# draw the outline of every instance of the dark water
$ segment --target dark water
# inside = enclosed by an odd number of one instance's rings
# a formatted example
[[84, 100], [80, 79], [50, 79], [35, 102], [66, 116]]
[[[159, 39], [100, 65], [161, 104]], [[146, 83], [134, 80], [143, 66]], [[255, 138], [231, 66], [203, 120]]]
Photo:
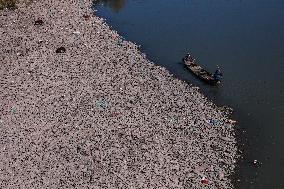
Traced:
[[[208, 98], [220, 105], [230, 105], [235, 109], [234, 118], [239, 120], [238, 129], [242, 131], [239, 138], [244, 146], [244, 159], [239, 162], [239, 167], [236, 171], [235, 180], [240, 179], [240, 181], [236, 181], [236, 188], [247, 189], [284, 189], [284, 130], [284, 17], [284, 0], [218, 0], [214, 1], [208, 0], [108, 0], [101, 0], [105, 6], [96, 6], [98, 16], [105, 18], [107, 22], [125, 38], [138, 44], [142, 45], [142, 50], [147, 54], [148, 58], [157, 64], [164, 66], [177, 77], [199, 86]], [[222, 85], [218, 87], [208, 86], [197, 79], [181, 64], [181, 59], [187, 51], [196, 57], [199, 63], [213, 72], [217, 64], [222, 68], [225, 77]], [[256, 159], [263, 163], [259, 168], [252, 166], [250, 162]]]

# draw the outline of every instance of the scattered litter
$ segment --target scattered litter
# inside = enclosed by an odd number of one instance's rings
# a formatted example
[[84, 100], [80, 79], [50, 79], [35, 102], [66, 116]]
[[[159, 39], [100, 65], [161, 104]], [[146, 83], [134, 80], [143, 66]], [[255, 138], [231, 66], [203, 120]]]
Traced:
[[231, 115], [233, 112], [233, 108], [226, 106], [222, 106], [217, 108], [219, 109], [219, 110], [227, 114], [227, 115]]
[[56, 52], [57, 53], [65, 53], [66, 51], [67, 50], [63, 47], [61, 47], [57, 49]]
[[253, 160], [252, 164], [255, 166], [260, 166], [262, 163], [255, 159], [256, 160]]
[[44, 21], [43, 23], [43, 20], [39, 19], [35, 21], [34, 25], [43, 25]]
[[13, 112], [11, 113], [16, 113], [17, 111], [16, 107], [12, 107], [11, 111]]
[[204, 184], [208, 184], [209, 182], [209, 180], [207, 178], [203, 177], [202, 176], [201, 183]]
[[73, 31], [73, 34], [78, 35], [80, 35], [80, 32], [79, 31], [75, 31], [74, 33]]
[[104, 109], [108, 107], [108, 104], [106, 100], [105, 99], [101, 99], [103, 100], [98, 100], [100, 101], [96, 102], [96, 106], [99, 107], [103, 108]]
[[87, 14], [83, 15], [83, 16], [86, 21], [90, 19], [90, 15], [85, 15]]
[[197, 87], [190, 87], [194, 90], [199, 90], [201, 88]]
[[[35, 116], [34, 120], [25, 115], [41, 112], [46, 117], [63, 123], [59, 129], [51, 124], [45, 125], [51, 129], [47, 132], [48, 137], [68, 132], [67, 140], [60, 144], [50, 142], [48, 138], [46, 145], [57, 146], [60, 151], [66, 155], [78, 147], [78, 159], [84, 161], [83, 150], [95, 157], [101, 156], [101, 163], [108, 164], [110, 160], [115, 160], [106, 168], [108, 173], [117, 168], [117, 164], [124, 169], [131, 160], [130, 170], [138, 163], [142, 165], [141, 170], [153, 186], [160, 183], [154, 180], [157, 176], [168, 177], [162, 185], [170, 182], [172, 170], [183, 176], [189, 182], [185, 188], [196, 188], [196, 185], [205, 188], [217, 188], [221, 186], [225, 188], [232, 170], [236, 152], [234, 137], [230, 127], [214, 127], [206, 123], [207, 121], [214, 125], [218, 125], [228, 122], [222, 112], [216, 111], [216, 107], [210, 105], [203, 95], [190, 85], [179, 81], [164, 68], [156, 66], [148, 60], [142, 58], [141, 54], [133, 43], [126, 41], [104, 24], [101, 19], [93, 15], [85, 9], [79, 11], [74, 2], [59, 2], [60, 6], [53, 7], [51, 13], [45, 17], [40, 17], [42, 8], [36, 8], [37, 4], [42, 5], [50, 3], [35, 3], [35, 10], [31, 13], [20, 14], [12, 28], [2, 27], [6, 34], [1, 35], [1, 41], [4, 48], [11, 44], [11, 55], [5, 67], [8, 71], [5, 75], [5, 85], [11, 88], [1, 101], [6, 105], [0, 107], [0, 111], [5, 110], [5, 115], [0, 115], [0, 119], [4, 121], [1, 127], [3, 137], [7, 137], [5, 129], [28, 133], [32, 135], [40, 121], [40, 116]], [[146, 163], [156, 159], [161, 160], [164, 165], [169, 168], [160, 173], [147, 171], [147, 167], [152, 170], [156, 169], [154, 164]], [[136, 182], [131, 172], [128, 179], [122, 175], [121, 181]], [[17, 51], [23, 53], [25, 57], [19, 64], [14, 64], [21, 56], [16, 56]], [[73, 170], [78, 174], [81, 169], [89, 169], [92, 164], [92, 158], [91, 163], [87, 162], [86, 166]], [[109, 186], [117, 186], [116, 178], [110, 181]], [[61, 164], [69, 171], [68, 159]], [[177, 181], [175, 188], [182, 188], [183, 183]], [[29, 143], [24, 143], [18, 148], [24, 147], [29, 150]], [[84, 36], [84, 40], [78, 40], [87, 32], [93, 36]], [[14, 142], [20, 141], [23, 137], [13, 137]], [[99, 175], [101, 181], [109, 175]], [[13, 19], [2, 19], [8, 21], [2, 25], [12, 22]], [[23, 96], [27, 89], [31, 94], [27, 96]], [[76, 48], [76, 54], [71, 53], [72, 47]], [[61, 13], [59, 7], [63, 7], [65, 12]], [[25, 49], [30, 49], [33, 53], [27, 53]], [[115, 119], [120, 121], [112, 126]], [[13, 129], [18, 125], [23, 129]], [[33, 101], [40, 101], [35, 106]], [[21, 77], [25, 83], [20, 84]], [[108, 159], [110, 153], [114, 158]], [[51, 182], [55, 180], [60, 178], [51, 178]], [[40, 83], [32, 83], [39, 79]], [[37, 18], [43, 19], [36, 23]], [[14, 153], [10, 149], [7, 153]], [[64, 116], [69, 118], [64, 121]], [[42, 139], [38, 136], [35, 140]], [[253, 158], [248, 163], [252, 164]], [[32, 20], [25, 18], [30, 16]], [[52, 48], [50, 54], [48, 48]], [[12, 165], [6, 165], [7, 169]], [[193, 171], [196, 166], [200, 167]]]
[[170, 122], [174, 124], [177, 124], [179, 120], [178, 121], [178, 117], [175, 116], [170, 118]]
[[223, 121], [211, 119], [210, 119], [206, 122], [209, 124], [213, 126], [218, 126], [223, 125]]
[[118, 46], [122, 46], [122, 42], [118, 41], [117, 44]]
[[224, 179], [225, 176], [223, 172], [219, 171], [219, 176], [220, 180]]
[[110, 114], [111, 117], [115, 117], [121, 114], [117, 112], [114, 112]]
[[227, 123], [232, 124], [236, 124], [238, 122], [235, 120], [229, 119], [228, 118]]

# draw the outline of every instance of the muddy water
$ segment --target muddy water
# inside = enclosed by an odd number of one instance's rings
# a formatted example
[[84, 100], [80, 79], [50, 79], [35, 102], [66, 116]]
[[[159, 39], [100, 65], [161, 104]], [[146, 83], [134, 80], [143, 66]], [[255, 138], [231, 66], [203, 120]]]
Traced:
[[[239, 120], [240, 142], [244, 148], [244, 158], [240, 162], [235, 176], [236, 188], [247, 189], [284, 189], [284, 181], [284, 80], [284, 1], [280, 0], [241, 0], [237, 1], [225, 0], [212, 1], [208, 0], [142, 0], [101, 0], [99, 5], [94, 7], [98, 10], [95, 14], [102, 17], [125, 38], [141, 45], [142, 49], [152, 61], [159, 65], [165, 66], [169, 70], [177, 77], [199, 86], [206, 95], [219, 105], [230, 105], [235, 109], [234, 117]], [[197, 79], [182, 65], [181, 59], [188, 51], [197, 58], [197, 62], [212, 72], [218, 64], [224, 72], [224, 80], [222, 85], [217, 87], [208, 86]], [[251, 163], [255, 158], [263, 164], [256, 168]]]

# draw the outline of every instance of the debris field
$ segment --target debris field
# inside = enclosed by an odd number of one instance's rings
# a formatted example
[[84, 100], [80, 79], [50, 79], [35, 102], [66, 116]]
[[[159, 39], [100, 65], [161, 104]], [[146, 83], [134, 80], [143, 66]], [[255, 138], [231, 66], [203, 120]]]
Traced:
[[164, 189], [168, 188], [217, 189], [233, 188], [230, 177], [235, 167], [237, 150], [233, 124], [229, 120], [228, 115], [207, 99], [198, 88], [176, 78], [165, 69], [149, 61], [144, 53], [140, 52], [138, 45], [124, 40], [100, 18], [94, 15], [91, 9], [91, 1], [81, 0], [64, 1], [47, 0], [33, 2], [27, 5], [20, 1], [17, 10], [0, 10], [0, 184], [0, 188], [89, 188], [98, 189], [103, 188]]

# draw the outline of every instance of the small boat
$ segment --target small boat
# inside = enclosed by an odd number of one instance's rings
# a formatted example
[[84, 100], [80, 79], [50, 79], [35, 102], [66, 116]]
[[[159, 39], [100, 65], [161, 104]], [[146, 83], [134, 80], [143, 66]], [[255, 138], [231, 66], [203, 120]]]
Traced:
[[214, 77], [214, 75], [205, 70], [200, 66], [195, 63], [195, 59], [194, 59], [189, 54], [183, 58], [183, 62], [189, 70], [202, 80], [208, 83], [208, 84], [215, 85], [221, 83], [220, 79], [216, 79], [216, 77]]

